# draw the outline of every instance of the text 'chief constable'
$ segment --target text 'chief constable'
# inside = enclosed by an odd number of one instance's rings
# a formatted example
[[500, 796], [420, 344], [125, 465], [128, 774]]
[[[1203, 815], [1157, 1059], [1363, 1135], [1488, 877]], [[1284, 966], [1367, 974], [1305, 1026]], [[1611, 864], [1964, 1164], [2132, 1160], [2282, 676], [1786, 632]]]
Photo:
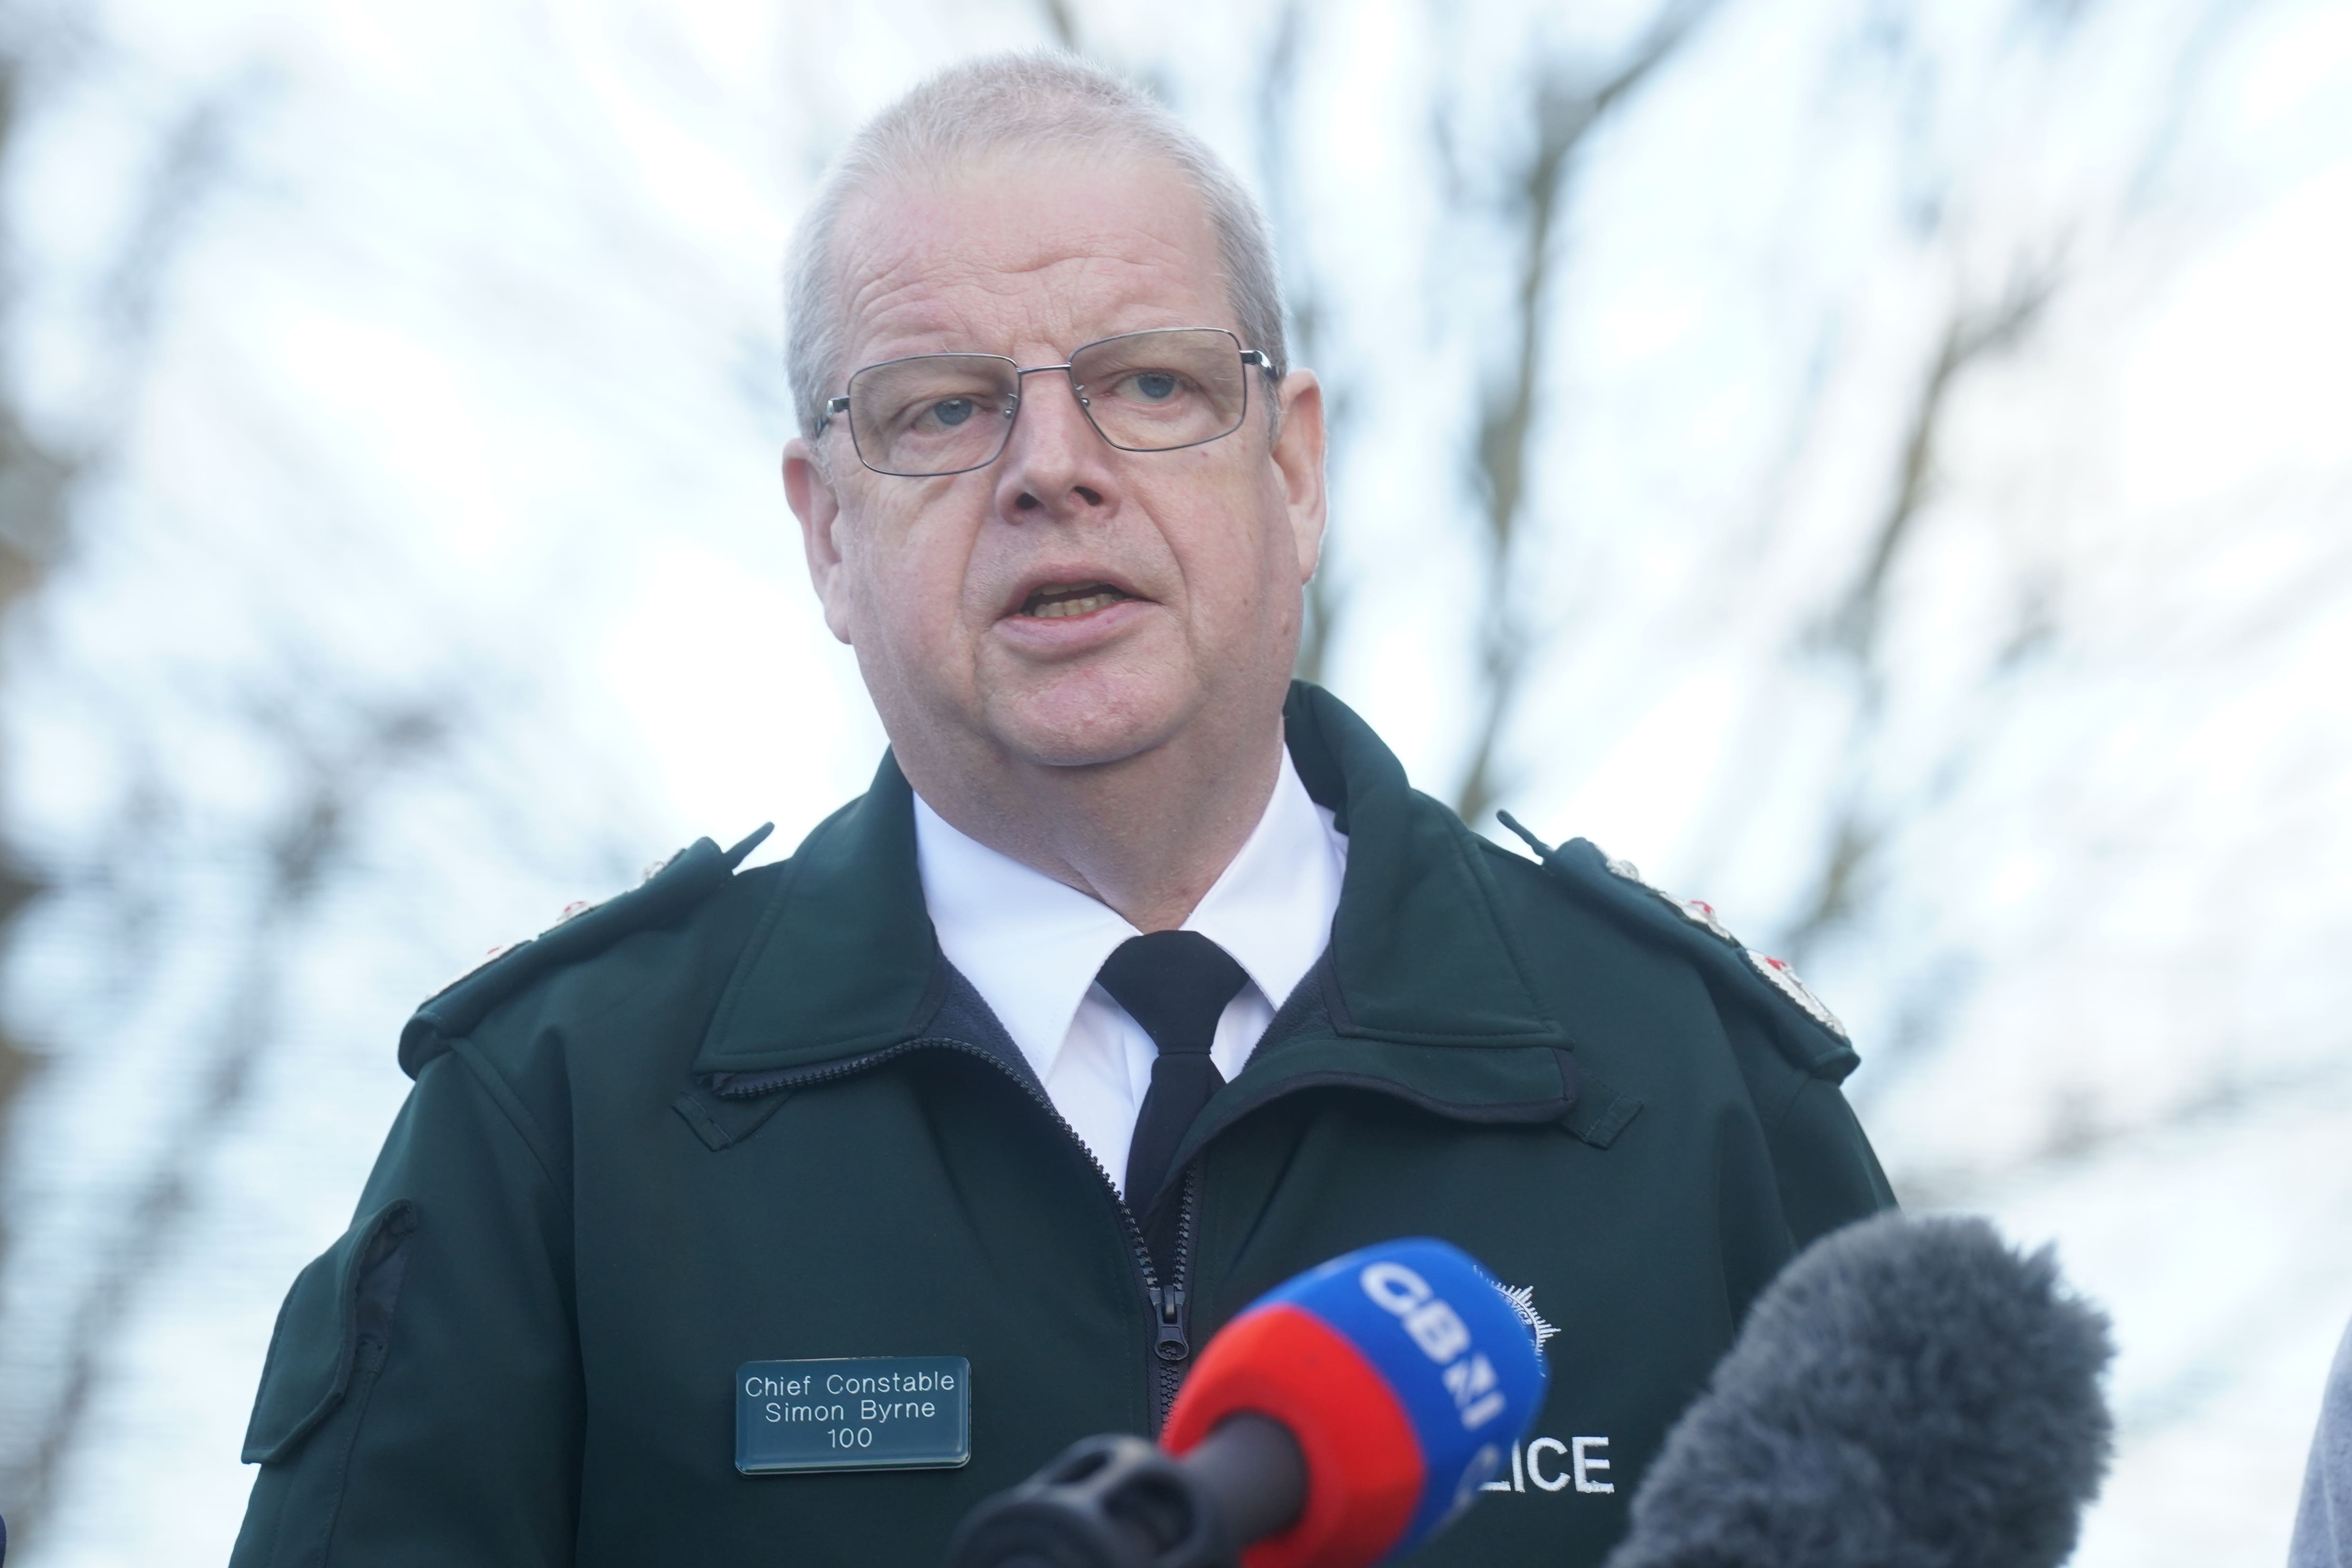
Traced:
[[1258, 1292], [1337, 1253], [1402, 1234], [1447, 1237], [1494, 1268], [1549, 1347], [1550, 1400], [1492, 1497], [1423, 1562], [1596, 1564], [1622, 1530], [1629, 1493], [1763, 1283], [1807, 1239], [1891, 1201], [1837, 1085], [1855, 1061], [1835, 1021], [1786, 973], [1579, 841], [1537, 861], [1491, 847], [1423, 795], [1352, 711], [1289, 675], [1325, 521], [1321, 391], [1287, 360], [1264, 221], [1226, 167], [1160, 107], [1086, 66], [1032, 56], [964, 66], [922, 86], [861, 132], [803, 223], [791, 278], [792, 372], [802, 426], [783, 472], [828, 625], [852, 647], [891, 742], [867, 794], [821, 825], [788, 860], [736, 874], [745, 852], [698, 843], [636, 890], [569, 921], [432, 998], [400, 1041], [415, 1085], [344, 1237], [296, 1281], [270, 1347], [245, 1451], [260, 1468], [235, 1562], [260, 1564], [929, 1564], [968, 1508], [1090, 1432], [1156, 1430], [1198, 1344]]

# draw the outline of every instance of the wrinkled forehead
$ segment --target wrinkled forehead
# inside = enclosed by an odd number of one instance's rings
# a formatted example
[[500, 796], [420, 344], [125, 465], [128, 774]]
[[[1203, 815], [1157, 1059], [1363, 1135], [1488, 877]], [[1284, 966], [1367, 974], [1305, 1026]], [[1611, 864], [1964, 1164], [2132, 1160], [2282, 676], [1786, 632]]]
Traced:
[[835, 231], [831, 255], [842, 311], [845, 369], [905, 353], [982, 351], [1040, 363], [1093, 339], [1151, 327], [1208, 325], [1237, 330], [1216, 234], [1198, 189], [1172, 163], [1146, 155], [1056, 151], [993, 153], [952, 169], [885, 179], [847, 204]]

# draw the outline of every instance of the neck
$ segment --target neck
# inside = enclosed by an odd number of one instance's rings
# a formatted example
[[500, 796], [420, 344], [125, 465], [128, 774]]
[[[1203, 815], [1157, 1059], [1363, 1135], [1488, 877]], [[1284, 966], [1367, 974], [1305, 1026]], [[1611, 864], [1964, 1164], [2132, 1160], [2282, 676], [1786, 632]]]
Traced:
[[1223, 745], [1165, 744], [1116, 763], [1071, 767], [999, 758], [1000, 766], [981, 769], [925, 767], [923, 758], [900, 753], [898, 763], [919, 794], [942, 819], [973, 839], [1098, 900], [1143, 932], [1179, 929], [1236, 856], [1263, 816], [1280, 773], [1283, 735], [1278, 713], [1270, 725]]

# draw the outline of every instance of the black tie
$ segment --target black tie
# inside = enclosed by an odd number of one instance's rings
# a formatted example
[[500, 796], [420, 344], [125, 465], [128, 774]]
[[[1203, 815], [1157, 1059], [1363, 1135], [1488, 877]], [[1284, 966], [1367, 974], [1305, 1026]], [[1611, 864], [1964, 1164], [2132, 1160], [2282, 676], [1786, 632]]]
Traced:
[[1166, 930], [1129, 939], [1114, 952], [1099, 972], [1098, 982], [1153, 1039], [1159, 1051], [1130, 1145], [1125, 1190], [1128, 1204], [1139, 1215], [1148, 1213], [1167, 1177], [1170, 1159], [1198, 1114], [1223, 1081], [1210, 1055], [1219, 1017], [1247, 981], [1246, 973], [1223, 949], [1197, 932]]

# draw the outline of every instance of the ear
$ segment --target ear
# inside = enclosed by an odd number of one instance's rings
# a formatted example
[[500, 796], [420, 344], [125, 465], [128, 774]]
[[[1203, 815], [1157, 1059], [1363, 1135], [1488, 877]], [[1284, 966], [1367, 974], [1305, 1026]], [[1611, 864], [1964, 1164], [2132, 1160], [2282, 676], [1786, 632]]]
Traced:
[[1318, 380], [1311, 371], [1293, 370], [1276, 387], [1279, 416], [1270, 454], [1283, 481], [1286, 509], [1297, 550], [1300, 583], [1311, 578], [1318, 565], [1327, 517], [1328, 495], [1325, 472], [1326, 434], [1324, 405]]
[[838, 536], [843, 514], [838, 494], [808, 440], [796, 437], [786, 444], [782, 457], [782, 478], [788, 502], [799, 521], [810, 579], [824, 608], [826, 624], [835, 636], [845, 644], [853, 642], [847, 569]]

